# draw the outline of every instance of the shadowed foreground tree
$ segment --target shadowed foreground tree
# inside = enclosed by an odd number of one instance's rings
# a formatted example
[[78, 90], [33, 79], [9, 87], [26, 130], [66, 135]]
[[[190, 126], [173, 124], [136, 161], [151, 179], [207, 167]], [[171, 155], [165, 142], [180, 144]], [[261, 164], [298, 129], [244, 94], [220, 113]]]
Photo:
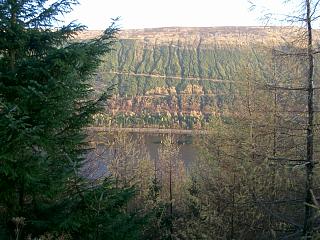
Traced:
[[110, 51], [118, 28], [113, 24], [98, 38], [84, 42], [78, 42], [74, 40], [76, 33], [85, 29], [83, 25], [71, 24], [57, 28], [53, 27], [59, 16], [70, 12], [73, 6], [79, 3], [75, 0], [60, 0], [55, 2], [44, 0], [1, 0], [0, 5], [0, 169], [0, 239], [32, 239], [44, 235], [56, 238], [63, 236], [67, 238], [82, 239], [137, 239], [138, 227], [133, 227], [134, 217], [123, 210], [133, 192], [129, 190], [114, 189], [112, 183], [107, 179], [93, 183], [81, 177], [80, 169], [84, 162], [86, 143], [83, 128], [92, 121], [91, 116], [99, 111], [107, 98], [107, 93], [95, 98], [89, 82], [103, 55]]
[[[287, 5], [289, 10], [291, 8], [293, 13], [281, 15], [277, 20], [281, 20], [294, 25], [298, 24], [300, 28], [297, 28], [298, 36], [288, 41], [288, 47], [275, 51], [278, 56], [296, 59], [301, 62], [301, 66], [303, 70], [300, 76], [296, 76], [296, 79], [301, 79], [298, 86], [294, 86], [289, 82], [286, 86], [282, 86], [282, 89], [286, 89], [289, 92], [300, 92], [304, 97], [304, 104], [305, 108], [301, 111], [301, 115], [296, 114], [295, 118], [301, 122], [299, 127], [305, 132], [301, 135], [305, 138], [304, 148], [301, 155], [300, 161], [306, 170], [305, 177], [305, 200], [304, 205], [305, 211], [303, 219], [303, 227], [296, 232], [301, 235], [310, 239], [318, 230], [318, 217], [315, 210], [318, 206], [317, 198], [319, 193], [316, 184], [316, 175], [318, 171], [316, 164], [318, 156], [317, 145], [317, 109], [317, 97], [315, 93], [318, 88], [316, 85], [317, 81], [317, 55], [319, 51], [317, 34], [315, 30], [319, 23], [319, 0], [287, 0], [282, 3]], [[277, 15], [267, 14], [274, 17]], [[299, 166], [297, 162], [297, 167]]]

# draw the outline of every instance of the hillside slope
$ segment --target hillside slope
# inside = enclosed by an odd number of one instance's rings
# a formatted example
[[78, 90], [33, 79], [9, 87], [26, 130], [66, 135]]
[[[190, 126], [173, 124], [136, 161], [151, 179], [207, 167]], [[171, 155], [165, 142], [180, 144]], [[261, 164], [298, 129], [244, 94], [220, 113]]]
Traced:
[[[248, 76], [248, 72], [254, 73], [254, 78], [262, 82], [269, 78], [270, 68], [270, 62], [272, 58], [271, 50], [276, 47], [288, 45], [294, 38], [286, 39], [282, 36], [298, 36], [298, 29], [274, 27], [217, 27], [215, 28], [164, 28], [122, 31], [119, 35], [119, 40], [111, 54], [106, 56], [95, 81], [95, 86], [99, 89], [103, 89], [107, 86], [114, 86], [113, 96], [106, 109], [107, 115], [98, 117], [98, 124], [114, 124], [139, 126], [144, 125], [159, 125], [188, 128], [202, 128], [211, 116], [227, 111], [227, 107], [233, 99], [233, 94], [236, 89]], [[99, 31], [83, 32], [78, 38], [83, 39], [99, 35]]]

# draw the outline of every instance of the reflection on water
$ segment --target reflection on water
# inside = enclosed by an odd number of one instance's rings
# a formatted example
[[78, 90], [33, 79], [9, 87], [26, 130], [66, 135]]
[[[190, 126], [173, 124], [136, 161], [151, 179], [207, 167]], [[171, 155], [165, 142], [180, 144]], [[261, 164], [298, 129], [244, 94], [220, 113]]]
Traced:
[[[187, 166], [193, 161], [196, 159], [196, 149], [194, 145], [193, 146], [193, 141], [192, 136], [186, 135], [177, 135], [176, 137], [176, 141], [179, 146], [180, 151], [180, 155], [182, 159], [186, 166]], [[146, 148], [152, 160], [153, 159], [158, 160], [158, 151], [160, 144], [161, 141], [164, 137], [164, 135], [147, 135], [145, 136], [146, 142]]]
[[[115, 158], [115, 154], [119, 154], [119, 150], [124, 152], [132, 145], [128, 144], [115, 149], [114, 145], [118, 140], [119, 136], [115, 134], [106, 133], [102, 134], [91, 136], [92, 149], [87, 156], [87, 163], [83, 169], [86, 177], [95, 179], [100, 177], [106, 174], [108, 170], [108, 162]], [[149, 156], [152, 161], [159, 161], [158, 151], [161, 143], [165, 136], [164, 134], [156, 134], [126, 133], [131, 141], [137, 146], [141, 149], [145, 149]], [[180, 152], [180, 156], [186, 167], [188, 167], [197, 157], [197, 150], [194, 143], [194, 136], [186, 135], [175, 135], [174, 138], [179, 147]]]

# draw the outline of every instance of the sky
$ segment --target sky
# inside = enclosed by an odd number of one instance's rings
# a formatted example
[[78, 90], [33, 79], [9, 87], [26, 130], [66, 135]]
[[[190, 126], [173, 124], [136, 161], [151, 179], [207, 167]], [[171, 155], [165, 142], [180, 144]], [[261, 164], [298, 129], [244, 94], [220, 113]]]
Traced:
[[89, 29], [94, 30], [105, 29], [110, 23], [112, 18], [121, 17], [118, 24], [121, 29], [134, 29], [160, 27], [169, 27], [173, 26], [190, 27], [232, 26], [260, 26], [264, 24], [259, 18], [266, 9], [281, 9], [280, 0], [254, 0], [263, 6], [250, 11], [250, 5], [247, 0], [110, 0], [79, 0], [80, 5], [74, 7], [74, 11], [65, 16], [66, 23], [76, 19], [78, 23], [86, 25]]

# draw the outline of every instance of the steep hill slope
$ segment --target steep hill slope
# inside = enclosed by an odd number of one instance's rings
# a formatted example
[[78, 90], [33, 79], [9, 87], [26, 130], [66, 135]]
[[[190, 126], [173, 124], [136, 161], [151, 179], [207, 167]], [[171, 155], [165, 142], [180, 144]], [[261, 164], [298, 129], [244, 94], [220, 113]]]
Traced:
[[[116, 123], [122, 125], [131, 125], [135, 126], [156, 125], [189, 128], [202, 128], [213, 114], [221, 114], [233, 100], [233, 93], [249, 75], [262, 82], [270, 78], [270, 62], [272, 58], [271, 50], [276, 46], [286, 46], [298, 34], [298, 29], [273, 27], [216, 27], [214, 28], [164, 28], [122, 31], [119, 35], [119, 40], [113, 52], [106, 57], [95, 82], [96, 87], [101, 89], [107, 86], [114, 86], [113, 96], [106, 110], [107, 116], [97, 116], [97, 123], [110, 125]], [[99, 31], [92, 31], [81, 34], [79, 38], [84, 39], [98, 35]], [[282, 36], [293, 36], [286, 39]]]

